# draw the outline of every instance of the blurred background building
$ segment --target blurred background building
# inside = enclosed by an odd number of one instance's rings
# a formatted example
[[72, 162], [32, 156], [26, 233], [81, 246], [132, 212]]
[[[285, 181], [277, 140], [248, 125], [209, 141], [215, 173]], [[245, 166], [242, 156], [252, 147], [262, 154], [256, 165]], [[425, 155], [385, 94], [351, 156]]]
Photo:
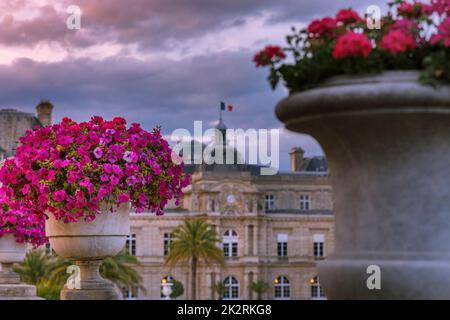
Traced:
[[[269, 284], [269, 289], [262, 295], [262, 299], [323, 299], [325, 294], [321, 289], [316, 264], [334, 250], [334, 218], [330, 184], [326, 159], [322, 157], [305, 157], [302, 148], [293, 148], [290, 153], [291, 170], [273, 175], [260, 175], [260, 166], [244, 164], [187, 165], [185, 170], [191, 174], [191, 185], [187, 188], [181, 206], [168, 206], [164, 216], [156, 216], [150, 213], [132, 214], [131, 221], [132, 225], [127, 247], [130, 253], [137, 256], [142, 264], [138, 269], [144, 280], [145, 293], [137, 289], [125, 291], [125, 297], [131, 299], [161, 299], [161, 279], [172, 278], [182, 283], [185, 289], [181, 299], [190, 299], [190, 265], [186, 264], [170, 269], [163, 266], [172, 238], [171, 232], [188, 217], [203, 217], [218, 233], [225, 258], [225, 267], [201, 265], [198, 271], [197, 299], [216, 299], [220, 296], [213, 287], [220, 281], [225, 285], [224, 299], [256, 299], [258, 295], [250, 288], [252, 283], [260, 281]], [[221, 121], [216, 128], [225, 133], [226, 127]], [[242, 158], [233, 148], [234, 159]], [[230, 151], [230, 147], [225, 143], [223, 152]], [[200, 142], [192, 141], [192, 145]]]
[[[250, 289], [252, 283], [265, 282], [270, 286], [262, 295], [262, 299], [324, 299], [325, 295], [321, 288], [316, 265], [318, 260], [325, 259], [334, 249], [334, 222], [332, 198], [327, 163], [325, 157], [305, 157], [302, 148], [293, 148], [290, 153], [290, 170], [286, 172], [281, 171], [274, 175], [260, 175], [261, 166], [245, 164], [210, 164], [186, 165], [185, 171], [191, 174], [191, 185], [187, 188], [181, 205], [177, 206], [171, 203], [162, 217], [151, 213], [131, 214], [131, 231], [126, 244], [126, 250], [138, 257], [141, 263], [137, 270], [142, 277], [145, 291], [136, 288], [124, 290], [125, 299], [161, 299], [161, 279], [173, 278], [182, 283], [185, 289], [181, 299], [190, 299], [190, 265], [178, 265], [171, 270], [163, 265], [172, 239], [172, 231], [188, 217], [201, 217], [211, 224], [219, 236], [225, 259], [225, 267], [215, 266], [209, 268], [201, 264], [198, 271], [197, 295], [198, 299], [215, 299], [220, 298], [213, 285], [222, 282], [225, 288], [223, 299], [256, 299], [258, 294]], [[36, 106], [36, 115], [11, 109], [0, 109], [0, 160], [15, 153], [18, 139], [30, 128], [51, 124], [53, 105], [45, 99]], [[225, 124], [221, 121], [216, 127], [224, 136], [221, 148], [217, 148], [218, 152], [231, 152], [236, 160], [242, 160], [242, 155], [227, 144]], [[191, 141], [192, 150], [197, 142]], [[201, 145], [199, 150], [204, 150], [205, 145]]]

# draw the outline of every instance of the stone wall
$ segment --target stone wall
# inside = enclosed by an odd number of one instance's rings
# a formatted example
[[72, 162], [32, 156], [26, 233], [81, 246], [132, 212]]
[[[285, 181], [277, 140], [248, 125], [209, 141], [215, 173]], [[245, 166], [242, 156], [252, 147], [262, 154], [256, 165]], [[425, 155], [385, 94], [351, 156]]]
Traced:
[[18, 111], [13, 109], [2, 109], [0, 112], [0, 147], [4, 149], [9, 155], [14, 152], [17, 146], [17, 142], [19, 137], [25, 134], [27, 130], [39, 124], [39, 122], [36, 117], [32, 114]]

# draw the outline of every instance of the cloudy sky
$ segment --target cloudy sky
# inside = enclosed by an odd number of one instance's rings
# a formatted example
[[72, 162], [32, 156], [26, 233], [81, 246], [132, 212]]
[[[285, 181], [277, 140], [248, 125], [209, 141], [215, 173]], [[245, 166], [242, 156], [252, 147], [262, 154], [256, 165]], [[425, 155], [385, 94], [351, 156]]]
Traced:
[[[193, 120], [202, 120], [207, 127], [213, 125], [218, 116], [219, 100], [235, 105], [234, 111], [223, 116], [229, 128], [247, 128], [282, 129], [282, 124], [274, 117], [274, 106], [286, 93], [283, 87], [273, 92], [265, 80], [268, 71], [254, 68], [252, 60], [255, 51], [268, 44], [283, 45], [285, 36], [293, 25], [303, 27], [312, 19], [334, 14], [341, 8], [353, 7], [361, 13], [371, 4], [382, 5], [387, 1], [379, 0], [141, 0], [0, 0], [0, 108], [15, 108], [31, 112], [42, 98], [50, 99], [55, 106], [54, 121], [67, 116], [79, 121], [89, 119], [93, 114], [107, 117], [122, 116], [131, 122], [140, 122], [148, 129], [161, 124], [164, 133], [169, 135], [175, 128], [184, 128], [193, 131]], [[288, 150], [294, 146], [302, 146], [309, 155], [320, 155], [322, 151], [315, 141], [309, 137], [281, 130], [281, 169], [288, 168]], [[69, 30], [66, 26], [68, 5], [77, 5], [82, 9], [81, 30]]]

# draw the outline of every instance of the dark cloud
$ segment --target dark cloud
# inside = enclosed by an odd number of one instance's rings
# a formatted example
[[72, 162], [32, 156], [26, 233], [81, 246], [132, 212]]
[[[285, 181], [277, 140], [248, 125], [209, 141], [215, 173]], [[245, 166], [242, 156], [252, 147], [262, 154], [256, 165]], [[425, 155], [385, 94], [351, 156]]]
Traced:
[[67, 14], [56, 11], [53, 6], [47, 5], [39, 8], [37, 16], [33, 18], [23, 20], [19, 20], [11, 14], [5, 15], [0, 22], [0, 44], [9, 45], [32, 47], [41, 42], [51, 42], [58, 43], [64, 46], [86, 47], [98, 43], [98, 39], [90, 36], [84, 31], [77, 31], [69, 30], [66, 25]]
[[[335, 14], [339, 8], [353, 6], [363, 12], [368, 5], [374, 4], [383, 5], [385, 0], [347, 0], [343, 6], [343, 1], [331, 0], [300, 1], [296, 0], [239, 0], [234, 1], [210, 0], [127, 0], [101, 0], [97, 1], [87, 0], [63, 0], [63, 7], [74, 4], [79, 6], [82, 10], [82, 29], [77, 31], [69, 30], [65, 26], [65, 21], [69, 15], [64, 11], [57, 12], [52, 6], [40, 7], [38, 15], [27, 20], [18, 20], [8, 14], [0, 23], [0, 43], [27, 46], [32, 46], [44, 41], [61, 43], [65, 46], [84, 47], [108, 41], [124, 44], [135, 44], [142, 50], [166, 50], [189, 39], [216, 32], [223, 29], [244, 25], [248, 19], [265, 13], [270, 15], [269, 23], [288, 21], [294, 23], [307, 22], [312, 18]], [[17, 1], [16, 6], [21, 2]]]
[[[252, 66], [250, 51], [228, 52], [196, 57], [177, 61], [163, 59], [156, 61], [144, 61], [136, 59], [115, 57], [102, 60], [81, 59], [64, 61], [55, 63], [39, 63], [29, 59], [19, 59], [9, 66], [0, 66], [0, 85], [2, 89], [0, 100], [2, 105], [16, 105], [29, 106], [41, 98], [49, 98], [55, 101], [56, 105], [64, 105], [63, 110], [56, 110], [58, 116], [93, 113], [98, 110], [105, 113], [116, 108], [127, 114], [135, 112], [139, 120], [148, 113], [147, 122], [163, 117], [172, 117], [177, 113], [190, 114], [191, 119], [202, 119], [204, 114], [209, 121], [217, 114], [218, 102], [222, 100], [236, 101], [244, 106], [239, 111], [241, 115], [256, 110], [247, 109], [246, 100], [256, 105], [260, 95], [271, 94], [261, 72]], [[180, 120], [174, 119], [173, 124]]]
[[[24, 58], [18, 59], [10, 65], [0, 65], [0, 107], [15, 107], [32, 112], [35, 104], [42, 98], [50, 99], [55, 105], [55, 121], [67, 115], [77, 120], [86, 120], [95, 114], [109, 118], [120, 115], [132, 122], [140, 122], [148, 129], [160, 124], [166, 134], [179, 127], [193, 130], [193, 120], [204, 120], [205, 129], [218, 117], [219, 100], [235, 105], [234, 112], [223, 115], [228, 127], [241, 128], [281, 128], [282, 124], [277, 121], [274, 114], [274, 106], [286, 93], [282, 89], [272, 92], [266, 82], [267, 70], [256, 69], [251, 62], [253, 52], [249, 51], [207, 53], [176, 61], [165, 57], [154, 61], [130, 58], [125, 49], [115, 56], [104, 59], [79, 59], [69, 58], [61, 62], [47, 63]], [[257, 0], [221, 1], [217, 0], [107, 0], [64, 0], [66, 4], [78, 4], [83, 10], [82, 31], [70, 31], [65, 26], [66, 13], [57, 11], [51, 6], [42, 7], [35, 17], [21, 21], [10, 15], [5, 16], [0, 22], [0, 43], [4, 45], [22, 45], [31, 47], [43, 41], [57, 42], [74, 49], [110, 41], [123, 44], [136, 44], [140, 50], [170, 52], [170, 47], [203, 35], [213, 35], [216, 31], [226, 28], [244, 26], [252, 22], [252, 17], [270, 13], [270, 23], [287, 21], [301, 23], [316, 18], [333, 14], [340, 8], [353, 5], [361, 9], [371, 4], [380, 4], [381, 0], [313, 1], [285, 0], [281, 1]], [[313, 139], [284, 131], [281, 147], [283, 169], [288, 167], [288, 150], [295, 145], [302, 145], [310, 155], [322, 152]], [[7, 0], [0, 5], [16, 8], [22, 1]], [[254, 43], [260, 41], [262, 45], [278, 39], [255, 39]]]

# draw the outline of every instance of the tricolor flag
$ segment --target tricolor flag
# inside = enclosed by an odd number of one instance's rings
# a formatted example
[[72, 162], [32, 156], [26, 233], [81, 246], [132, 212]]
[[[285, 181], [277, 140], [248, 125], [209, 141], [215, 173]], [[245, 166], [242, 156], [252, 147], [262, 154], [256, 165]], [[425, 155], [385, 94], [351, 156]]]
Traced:
[[228, 112], [232, 112], [234, 107], [234, 106], [229, 104], [227, 107], [226, 104], [222, 101], [220, 102], [221, 110], [222, 111], [228, 110]]

